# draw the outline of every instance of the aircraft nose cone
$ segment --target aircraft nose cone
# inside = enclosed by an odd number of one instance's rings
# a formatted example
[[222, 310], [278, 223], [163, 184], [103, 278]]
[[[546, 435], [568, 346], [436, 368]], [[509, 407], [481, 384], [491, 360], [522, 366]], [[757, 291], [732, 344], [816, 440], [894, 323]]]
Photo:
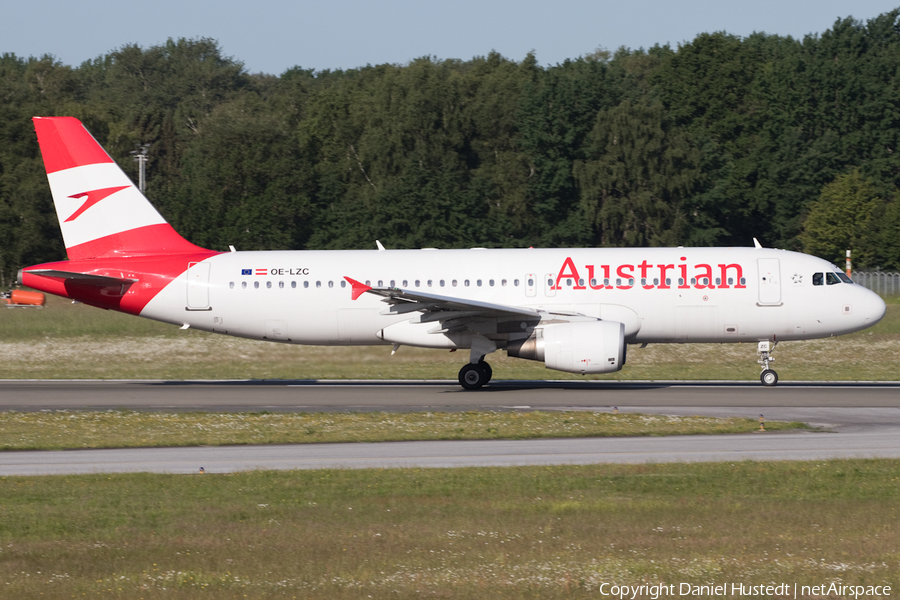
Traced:
[[868, 327], [876, 324], [886, 315], [886, 304], [880, 295], [866, 289], [867, 293], [863, 303], [863, 313], [865, 320], [865, 326]]

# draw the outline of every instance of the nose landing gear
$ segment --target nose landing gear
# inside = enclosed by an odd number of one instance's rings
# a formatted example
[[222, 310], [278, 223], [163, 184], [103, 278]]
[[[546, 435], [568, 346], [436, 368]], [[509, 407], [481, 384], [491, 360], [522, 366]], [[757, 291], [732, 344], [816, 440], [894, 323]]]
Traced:
[[758, 362], [762, 367], [762, 371], [760, 375], [760, 380], [763, 385], [771, 387], [776, 385], [778, 381], [778, 376], [776, 372], [769, 368], [770, 364], [774, 359], [771, 355], [777, 345], [777, 341], [772, 342], [766, 341], [759, 341], [757, 350], [759, 357]]

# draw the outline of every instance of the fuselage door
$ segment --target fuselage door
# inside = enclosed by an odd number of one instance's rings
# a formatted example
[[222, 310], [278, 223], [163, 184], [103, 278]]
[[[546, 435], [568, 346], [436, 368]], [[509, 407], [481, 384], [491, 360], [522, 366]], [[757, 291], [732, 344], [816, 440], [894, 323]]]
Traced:
[[544, 283], [545, 295], [553, 298], [556, 294], [556, 290], [555, 285], [556, 281], [556, 277], [553, 273], [549, 273], [544, 275]]
[[525, 276], [525, 291], [527, 297], [534, 297], [536, 294], [536, 287], [537, 285], [536, 274], [530, 273]]
[[775, 258], [760, 258], [758, 261], [758, 267], [759, 305], [781, 305], [780, 267], [779, 259]]
[[210, 310], [209, 299], [209, 286], [210, 264], [206, 262], [193, 263], [193, 262], [188, 264], [187, 275], [187, 310]]

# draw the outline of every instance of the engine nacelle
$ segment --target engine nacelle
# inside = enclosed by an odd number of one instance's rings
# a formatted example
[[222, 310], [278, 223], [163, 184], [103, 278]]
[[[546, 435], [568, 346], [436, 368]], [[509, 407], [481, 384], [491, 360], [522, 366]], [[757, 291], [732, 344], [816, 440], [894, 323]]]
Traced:
[[589, 321], [546, 325], [537, 329], [530, 337], [517, 340], [510, 340], [507, 347], [508, 356], [544, 361], [546, 368], [574, 373], [605, 373], [618, 371], [623, 367], [625, 360], [625, 328], [622, 323], [614, 321]]

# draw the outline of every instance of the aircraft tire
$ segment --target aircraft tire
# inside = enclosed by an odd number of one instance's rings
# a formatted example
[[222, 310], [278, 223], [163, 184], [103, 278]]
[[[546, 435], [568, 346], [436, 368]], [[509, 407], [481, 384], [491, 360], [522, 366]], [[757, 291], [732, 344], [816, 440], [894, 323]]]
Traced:
[[770, 387], [776, 385], [778, 381], [778, 376], [775, 370], [767, 369], [761, 372], [760, 379], [763, 385]]
[[481, 364], [470, 364], [463, 365], [459, 373], [459, 382], [462, 387], [468, 390], [480, 389], [488, 380], [487, 371], [482, 368]]
[[492, 378], [492, 367], [486, 362], [482, 359], [478, 364], [482, 369], [485, 373], [486, 377], [485, 384], [489, 382]]

